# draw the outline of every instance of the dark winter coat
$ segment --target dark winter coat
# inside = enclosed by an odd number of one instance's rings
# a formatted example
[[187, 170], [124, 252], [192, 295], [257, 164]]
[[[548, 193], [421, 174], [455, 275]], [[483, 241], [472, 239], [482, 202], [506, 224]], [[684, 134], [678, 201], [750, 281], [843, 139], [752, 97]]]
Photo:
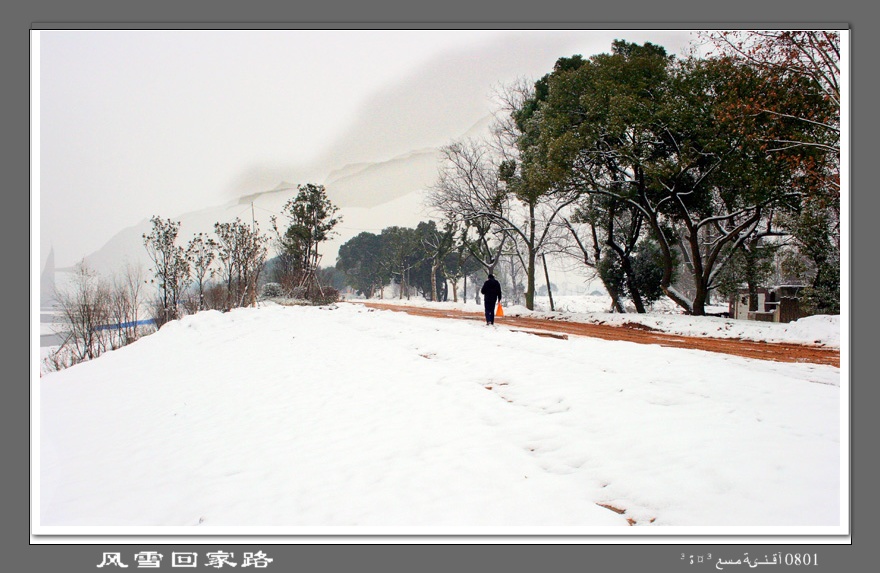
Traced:
[[480, 292], [485, 298], [487, 304], [493, 304], [502, 298], [502, 293], [500, 283], [494, 278], [490, 278], [485, 281]]

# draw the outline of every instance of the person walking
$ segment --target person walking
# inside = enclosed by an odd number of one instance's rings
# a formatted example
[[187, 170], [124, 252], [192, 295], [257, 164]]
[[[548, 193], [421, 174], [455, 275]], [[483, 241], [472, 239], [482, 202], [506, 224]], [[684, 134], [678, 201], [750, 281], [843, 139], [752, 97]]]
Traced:
[[495, 279], [494, 275], [490, 273], [483, 285], [480, 292], [484, 297], [484, 304], [486, 321], [487, 325], [494, 325], [495, 309], [496, 303], [502, 299], [502, 293], [500, 283]]

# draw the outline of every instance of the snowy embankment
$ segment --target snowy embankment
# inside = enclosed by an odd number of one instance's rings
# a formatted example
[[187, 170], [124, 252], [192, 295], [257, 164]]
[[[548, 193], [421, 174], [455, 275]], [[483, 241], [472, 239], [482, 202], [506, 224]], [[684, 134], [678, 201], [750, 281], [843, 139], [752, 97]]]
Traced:
[[280, 307], [203, 312], [163, 326], [159, 332], [92, 361], [37, 379], [39, 418], [39, 526], [278, 526], [295, 533], [313, 527], [356, 528], [387, 526], [398, 532], [464, 531], [507, 532], [509, 527], [539, 528], [541, 532], [664, 532], [664, 526], [721, 527], [840, 527], [842, 486], [840, 369], [829, 366], [767, 362], [711, 353], [578, 337], [560, 341], [465, 321], [426, 318], [345, 303], [329, 307]]
[[[699, 336], [773, 342], [784, 342], [840, 349], [840, 315], [822, 315], [806, 317], [788, 324], [740, 320], [710, 316], [695, 317], [682, 314], [681, 309], [666, 300], [659, 302], [647, 314], [608, 312], [608, 296], [576, 296], [554, 296], [554, 312], [549, 312], [550, 306], [548, 297], [536, 297], [535, 310], [531, 311], [521, 305], [505, 306], [504, 311], [508, 316], [528, 316], [566, 321], [618, 326], [626, 324], [639, 324], [661, 332], [686, 336]], [[435, 303], [418, 298], [405, 299], [371, 299], [377, 302], [410, 306], [453, 308], [473, 312], [482, 312], [482, 306], [472, 301], [455, 303], [451, 302]], [[727, 311], [727, 307], [712, 307], [711, 312]]]

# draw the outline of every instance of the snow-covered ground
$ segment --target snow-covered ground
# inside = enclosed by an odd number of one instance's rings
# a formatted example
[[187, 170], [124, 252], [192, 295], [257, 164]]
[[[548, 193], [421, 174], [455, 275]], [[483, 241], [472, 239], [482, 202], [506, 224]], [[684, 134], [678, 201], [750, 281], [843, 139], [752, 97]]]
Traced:
[[[561, 340], [533, 336], [478, 322], [427, 318], [342, 303], [328, 307], [263, 306], [224, 313], [208, 311], [168, 324], [154, 334], [90, 362], [34, 378], [35, 531], [116, 531], [119, 526], [158, 527], [169, 533], [203, 535], [225, 530], [303, 533], [490, 533], [615, 534], [714, 533], [839, 534], [848, 523], [848, 459], [847, 380], [835, 366], [767, 362], [706, 352], [577, 337]], [[584, 307], [565, 314], [569, 320], [637, 320], [668, 331], [840, 345], [839, 317], [816, 317], [782, 325], [657, 313], [644, 317], [613, 315]], [[506, 313], [529, 313], [515, 306]]]

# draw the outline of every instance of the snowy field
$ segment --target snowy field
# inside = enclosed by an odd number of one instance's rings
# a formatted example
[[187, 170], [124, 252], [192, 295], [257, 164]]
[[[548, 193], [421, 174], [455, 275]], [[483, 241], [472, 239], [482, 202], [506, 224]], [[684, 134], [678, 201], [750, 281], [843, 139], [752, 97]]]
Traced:
[[[269, 304], [225, 313], [207, 311], [166, 325], [158, 332], [90, 362], [34, 378], [36, 468], [34, 492], [36, 531], [48, 533], [58, 526], [90, 526], [90, 531], [158, 526], [170, 533], [210, 534], [212, 530], [343, 533], [443, 533], [654, 534], [675, 533], [836, 534], [846, 532], [848, 479], [846, 398], [839, 368], [821, 365], [773, 363], [706, 352], [577, 337], [562, 340], [539, 337], [479, 323], [429, 318], [341, 303], [328, 307], [288, 307]], [[839, 346], [840, 317], [814, 317], [785, 325], [690, 317], [656, 312], [646, 317], [622, 316], [673, 332], [761, 338]], [[571, 307], [568, 320], [620, 320], [595, 308]], [[514, 306], [507, 313], [529, 313]]]

